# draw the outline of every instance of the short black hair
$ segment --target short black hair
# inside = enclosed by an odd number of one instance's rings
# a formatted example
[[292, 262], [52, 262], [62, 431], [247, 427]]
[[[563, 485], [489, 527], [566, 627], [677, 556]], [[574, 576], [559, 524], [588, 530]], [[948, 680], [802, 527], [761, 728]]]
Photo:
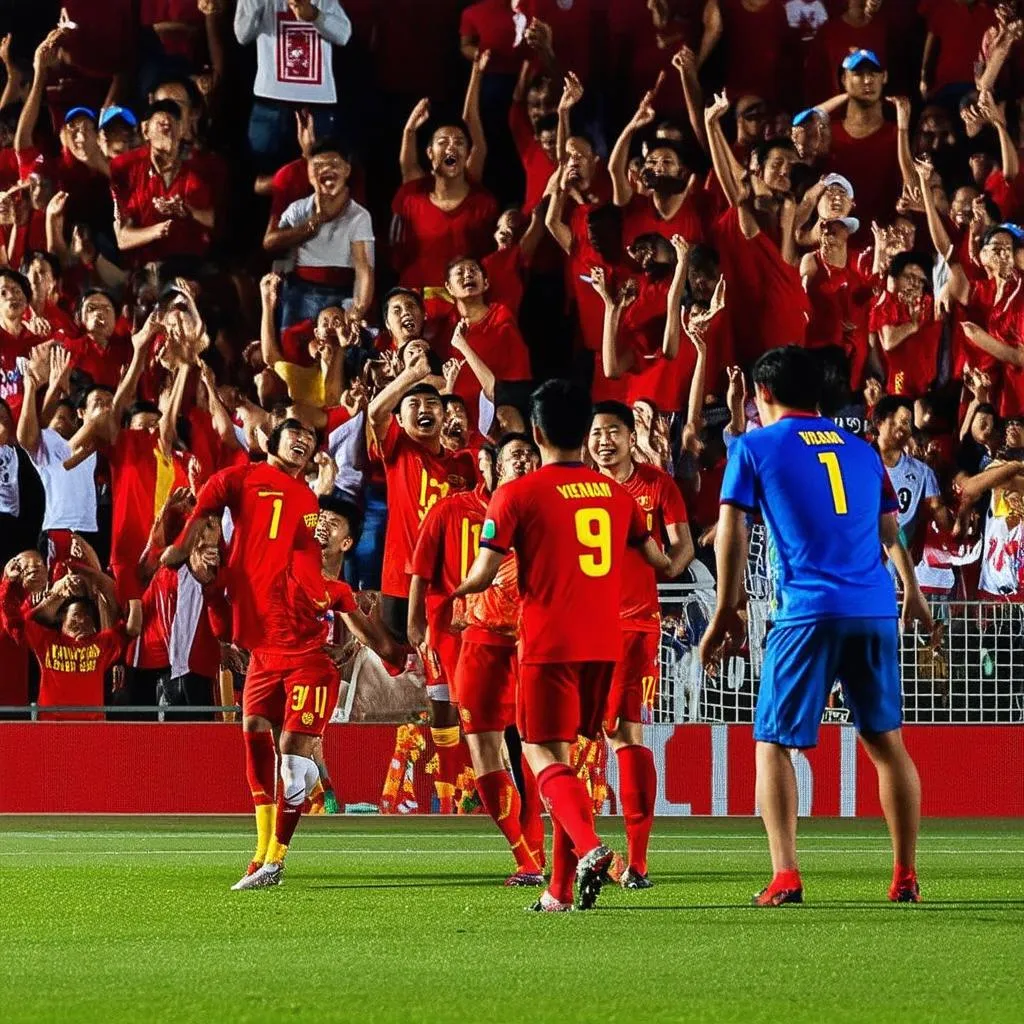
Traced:
[[820, 401], [823, 381], [820, 365], [810, 352], [801, 346], [790, 344], [765, 351], [755, 363], [752, 372], [753, 384], [765, 387], [772, 395], [775, 402], [786, 407], [807, 411], [816, 411]]
[[316, 445], [319, 441], [316, 430], [305, 424], [300, 420], [294, 417], [288, 417], [274, 428], [268, 438], [267, 447], [268, 454], [276, 455], [279, 449], [280, 442], [284, 431], [289, 429], [301, 431], [310, 435]]
[[[998, 422], [998, 415], [995, 406], [991, 403], [985, 402], [987, 403], [979, 403], [975, 408], [975, 416], [982, 415], [990, 415]], [[1007, 418], [1012, 419], [1013, 417]]]
[[982, 249], [996, 236], [1002, 234], [1008, 235], [1015, 250], [1021, 247], [1021, 243], [1017, 236], [1007, 227], [1002, 224], [996, 224], [985, 231], [982, 240]]
[[888, 270], [888, 275], [895, 278], [909, 266], [918, 266], [925, 275], [925, 287], [927, 291], [931, 292], [932, 277], [934, 269], [934, 261], [929, 254], [918, 251], [910, 251], [897, 254], [890, 262]]
[[346, 520], [349, 527], [349, 533], [354, 546], [359, 542], [363, 526], [364, 514], [357, 504], [348, 499], [333, 494], [319, 497], [319, 510], [332, 513]]
[[76, 305], [76, 314], [80, 315], [86, 301], [90, 298], [96, 295], [100, 295], [106, 298], [110, 301], [116, 312], [117, 306], [112, 295], [106, 289], [99, 287], [88, 287], [81, 294]]
[[328, 136], [316, 140], [310, 148], [307, 155], [307, 160], [319, 155], [327, 153], [334, 153], [340, 156], [345, 162], [350, 163], [350, 158], [348, 150], [337, 138]]
[[143, 113], [142, 120], [146, 121], [158, 113], [165, 113], [173, 117], [180, 122], [182, 119], [182, 111], [180, 105], [174, 101], [169, 99], [163, 99], [152, 102], [148, 105]]
[[456, 404], [461, 406], [468, 411], [468, 407], [465, 400], [461, 395], [455, 393], [441, 394], [441, 400], [443, 408], [446, 412], [450, 405]]
[[27, 301], [31, 300], [32, 293], [31, 286], [26, 277], [21, 273], [7, 267], [0, 267], [0, 280], [7, 279], [18, 286], [22, 291]]
[[80, 391], [76, 397], [75, 403], [77, 408], [84, 410], [89, 397], [94, 391], [103, 391], [113, 396], [115, 391], [107, 385], [96, 383], [92, 383]]
[[592, 407], [589, 391], [581, 385], [571, 380], [557, 378], [546, 381], [531, 394], [531, 419], [548, 443], [553, 447], [564, 450], [581, 449], [588, 434], [592, 417]]
[[403, 393], [399, 402], [398, 408], [400, 409], [405, 400], [410, 397], [417, 395], [427, 395], [442, 400], [442, 395], [436, 387], [428, 383], [422, 381], [415, 384]]
[[71, 595], [60, 604], [55, 616], [59, 628], [63, 628], [68, 612], [74, 604], [81, 603], [86, 605], [94, 624], [98, 630], [101, 624], [101, 619], [98, 606], [91, 597], [84, 595]]
[[157, 270], [157, 282], [158, 290], [162, 291], [167, 285], [171, 285], [178, 277], [190, 281], [199, 281], [202, 277], [202, 264], [199, 257], [182, 253], [169, 256], [160, 263]]
[[873, 425], [877, 428], [885, 421], [894, 415], [901, 409], [907, 409], [913, 419], [914, 411], [914, 401], [905, 396], [897, 395], [885, 395], [879, 401], [874, 408], [872, 420]]
[[169, 86], [179, 86], [186, 92], [189, 104], [194, 108], [199, 109], [203, 107], [204, 102], [202, 93], [194, 81], [189, 76], [172, 74], [160, 79], [156, 84], [153, 90], [154, 94], [162, 88]]
[[787, 150], [794, 157], [798, 156], [795, 144], [786, 136], [777, 136], [756, 143], [751, 150], [751, 157], [759, 168], [763, 167], [771, 151], [777, 149]]
[[493, 456], [496, 463], [502, 452], [509, 444], [516, 442], [521, 442], [527, 444], [539, 458], [540, 453], [535, 441], [528, 434], [520, 432], [510, 432], [503, 435], [492, 448]]
[[462, 132], [468, 143], [471, 143], [472, 135], [468, 126], [464, 119], [461, 116], [456, 115], [452, 116], [444, 116], [434, 119], [430, 124], [428, 138], [430, 144], [432, 144], [435, 134], [439, 131], [446, 128], [456, 128]]
[[718, 252], [713, 246], [703, 243], [697, 243], [690, 248], [688, 269], [711, 276], [718, 276], [720, 271], [720, 258]]
[[486, 276], [481, 259], [468, 254], [464, 254], [454, 258], [446, 265], [444, 277], [446, 283], [451, 272], [455, 267], [464, 262], [474, 262]]
[[635, 417], [631, 408], [624, 403], [613, 400], [606, 400], [595, 403], [593, 407], [593, 417], [595, 418], [599, 415], [608, 415], [619, 419], [630, 432], [635, 432]]
[[129, 422], [134, 416], [142, 414], [152, 414], [161, 415], [159, 407], [156, 403], [146, 400], [138, 400], [128, 407], [125, 413], [125, 423]]
[[557, 130], [558, 124], [558, 114], [553, 112], [539, 118], [534, 129], [537, 136], [544, 131], [553, 131]]
[[61, 274], [60, 264], [55, 255], [47, 251], [39, 249], [29, 249], [24, 254], [21, 265], [21, 274], [26, 275], [33, 262], [41, 260], [47, 263], [50, 267], [54, 277], [59, 279]]
[[425, 310], [423, 298], [418, 291], [405, 287], [397, 286], [390, 289], [385, 295], [383, 300], [382, 309], [384, 319], [386, 319], [386, 312], [389, 304], [392, 299], [399, 296], [405, 296], [411, 298], [416, 304], [422, 313]]

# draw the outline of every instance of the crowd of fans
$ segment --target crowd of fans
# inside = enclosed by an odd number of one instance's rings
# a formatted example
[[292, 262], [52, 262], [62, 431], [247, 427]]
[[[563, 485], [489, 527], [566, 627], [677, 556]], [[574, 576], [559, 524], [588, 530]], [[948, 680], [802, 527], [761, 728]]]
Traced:
[[380, 590], [389, 505], [434, 502], [450, 485], [423, 472], [422, 495], [387, 493], [418, 484], [386, 473], [388, 424], [404, 392], [427, 383], [443, 396], [442, 449], [459, 453], [525, 427], [531, 387], [555, 375], [586, 379], [595, 400], [620, 399], [635, 409], [637, 458], [669, 468], [684, 489], [699, 560], [712, 570], [718, 491], [730, 437], [758, 426], [743, 373], [765, 348], [796, 342], [818, 352], [827, 383], [825, 414], [877, 444], [900, 498], [900, 524], [931, 595], [1016, 601], [1024, 594], [1024, 228], [1024, 179], [1019, 175], [1024, 54], [1019, 4], [964, 0], [318, 0], [77, 0], [0, 3], [0, 562], [1, 706], [37, 698], [37, 653], [47, 703], [96, 703], [53, 682], [126, 661], [114, 684], [138, 704], [172, 692], [208, 704], [221, 655], [214, 630], [222, 539], [216, 531], [180, 571], [160, 567], [157, 555], [183, 520], [193, 494], [216, 469], [261, 456], [271, 431], [289, 416], [316, 428], [323, 444], [310, 483], [347, 501], [353, 542], [344, 573], [357, 590]]

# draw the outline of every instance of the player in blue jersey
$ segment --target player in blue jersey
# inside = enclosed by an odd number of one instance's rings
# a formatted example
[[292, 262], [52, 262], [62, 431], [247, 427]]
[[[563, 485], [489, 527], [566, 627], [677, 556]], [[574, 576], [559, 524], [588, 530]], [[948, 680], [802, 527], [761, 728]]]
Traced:
[[932, 630], [931, 615], [915, 578], [912, 564], [898, 537], [898, 502], [878, 454], [870, 446], [816, 413], [822, 381], [813, 358], [803, 349], [791, 346], [765, 352], [753, 369], [756, 400], [763, 427], [739, 438], [731, 448], [722, 486], [717, 539], [718, 607], [700, 648], [705, 667], [716, 665], [724, 650], [742, 641], [744, 629], [740, 616], [748, 516], [761, 516], [772, 539], [777, 610], [767, 640], [755, 722], [757, 782], [756, 798], [769, 840], [774, 879], [754, 900], [763, 907], [802, 902], [802, 884], [796, 855], [797, 785], [789, 750], [815, 747], [822, 713], [834, 680], [840, 677], [862, 742], [878, 773], [880, 799], [894, 847], [894, 875], [888, 898], [904, 903], [919, 900], [915, 861], [920, 814], [920, 785], [917, 771], [901, 740], [902, 711], [899, 672], [899, 614], [893, 581], [882, 563], [883, 546], [904, 585], [902, 620]]

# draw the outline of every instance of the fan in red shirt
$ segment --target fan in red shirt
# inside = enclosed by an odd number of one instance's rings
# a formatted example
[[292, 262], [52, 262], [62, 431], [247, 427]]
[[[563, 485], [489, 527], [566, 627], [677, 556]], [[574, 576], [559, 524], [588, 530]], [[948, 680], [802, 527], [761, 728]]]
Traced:
[[[108, 598], [100, 588], [90, 588], [82, 577], [68, 573], [55, 584], [45, 599], [31, 610], [25, 624], [26, 641], [38, 660], [40, 671], [40, 687], [38, 700], [39, 706], [104, 706], [104, 675], [120, 658], [128, 638], [138, 635], [141, 630], [141, 606], [137, 600], [130, 602], [128, 617], [123, 627], [103, 624], [111, 610], [106, 604]], [[95, 712], [42, 712], [39, 717], [51, 719], [104, 720], [102, 710]]]
[[636, 192], [630, 182], [627, 169], [631, 145], [635, 132], [654, 121], [653, 90], [646, 94], [636, 112], [619, 137], [609, 159], [609, 170], [613, 185], [613, 200], [617, 206], [624, 207], [623, 226], [623, 240], [627, 246], [639, 236], [653, 232], [661, 234], [667, 239], [678, 234], [691, 244], [704, 240], [701, 213], [694, 197], [699, 188], [696, 176], [690, 171], [682, 146], [671, 139], [656, 137], [645, 150], [640, 178], [643, 194]]
[[859, 50], [842, 61], [842, 86], [847, 96], [845, 117], [833, 120], [831, 152], [828, 168], [846, 177], [854, 186], [861, 230], [853, 240], [857, 246], [868, 243], [868, 230], [871, 222], [890, 223], [902, 185], [897, 154], [897, 126], [885, 120], [882, 95], [887, 76], [877, 55], [868, 50]]
[[463, 53], [470, 59], [478, 52], [490, 51], [491, 55], [489, 70], [492, 74], [514, 75], [518, 72], [522, 58], [519, 49], [528, 20], [525, 14], [518, 14], [521, 23], [518, 32], [512, 6], [507, 0], [480, 0], [465, 8], [462, 12], [459, 29], [460, 42]]
[[736, 96], [748, 94], [758, 95], [773, 104], [786, 99], [792, 94], [792, 75], [795, 70], [794, 51], [798, 38], [789, 27], [784, 4], [775, 0], [711, 0], [711, 4], [719, 9], [725, 52], [725, 84], [729, 93]]
[[885, 291], [871, 309], [869, 327], [871, 331], [877, 333], [887, 371], [887, 390], [889, 394], [918, 398], [927, 392], [938, 375], [938, 360], [944, 323], [935, 320], [931, 286], [931, 259], [922, 253], [903, 253], [894, 258], [887, 272], [895, 291]]
[[431, 170], [425, 175], [417, 155], [417, 133], [430, 118], [428, 101], [423, 100], [414, 109], [405, 127], [400, 158], [403, 182], [392, 202], [392, 211], [398, 222], [399, 241], [395, 249], [396, 266], [402, 286], [426, 289], [440, 289], [444, 284], [446, 268], [453, 259], [464, 256], [481, 256], [486, 252], [498, 213], [497, 201], [477, 183], [483, 170], [483, 149], [478, 145], [471, 145], [470, 129], [460, 121], [437, 124], [432, 131], [426, 153]]
[[5, 667], [0, 679], [0, 702], [6, 705], [27, 705], [29, 701], [29, 673], [28, 656], [24, 633], [26, 608], [43, 597], [48, 583], [46, 562], [37, 550], [27, 550], [9, 559], [0, 582], [0, 663]]
[[649, 534], [639, 506], [620, 486], [582, 466], [579, 460], [592, 417], [589, 393], [579, 385], [563, 380], [550, 380], [532, 395], [533, 434], [542, 454], [542, 468], [495, 491], [481, 534], [481, 548], [468, 576], [453, 596], [479, 593], [491, 585], [510, 549], [516, 552], [523, 605], [519, 706], [519, 720], [526, 756], [554, 822], [552, 881], [534, 908], [540, 911], [561, 911], [572, 907], [574, 872], [579, 882], [579, 907], [584, 910], [594, 906], [614, 856], [595, 831], [591, 797], [569, 762], [569, 752], [579, 733], [593, 739], [599, 734], [616, 661], [621, 657], [622, 634], [618, 613], [627, 543], [643, 547], [644, 555], [656, 569], [666, 570], [669, 561]]
[[548, 78], [535, 79], [527, 85], [521, 75], [508, 116], [509, 129], [523, 168], [526, 180], [525, 197], [522, 208], [524, 214], [530, 214], [540, 201], [551, 176], [558, 167], [556, 147], [558, 119], [551, 97], [551, 84]]
[[863, 49], [869, 50], [879, 56], [884, 66], [888, 51], [889, 7], [870, 3], [866, 0], [848, 0], [845, 11], [837, 16], [833, 16], [819, 29], [808, 54], [805, 71], [805, 94], [809, 97], [827, 96], [835, 92], [835, 70], [849, 53]]
[[926, 96], [940, 91], [946, 87], [967, 83], [973, 84], [975, 79], [974, 68], [985, 34], [996, 22], [994, 5], [963, 0], [919, 0], [918, 11], [926, 20], [928, 32], [922, 59], [920, 83], [922, 94]]
[[172, 255], [205, 256], [214, 226], [214, 198], [210, 186], [193, 162], [182, 160], [181, 145], [184, 128], [180, 106], [172, 100], [164, 99], [151, 103], [144, 116], [143, 134], [148, 143], [148, 160], [144, 171], [136, 163], [136, 173], [125, 175], [131, 188], [126, 191], [118, 177], [112, 178], [112, 190], [115, 202], [115, 230], [119, 247], [124, 252], [130, 251], [138, 264], [161, 260]]
[[32, 310], [49, 324], [50, 328], [55, 332], [73, 333], [75, 329], [74, 319], [60, 306], [60, 263], [54, 255], [44, 250], [34, 249], [27, 252], [22, 262], [21, 270], [32, 289], [31, 302]]
[[[661, 620], [656, 577], [652, 568], [636, 550], [629, 549], [623, 562], [620, 616], [623, 632], [623, 648], [613, 676], [605, 717], [605, 731], [618, 760], [620, 781], [619, 794], [628, 842], [628, 862], [618, 881], [626, 889], [644, 889], [652, 886], [648, 878], [647, 849], [653, 822], [657, 782], [653, 753], [643, 745], [643, 723], [650, 723], [658, 684]], [[646, 517], [646, 527], [661, 550], [667, 539], [668, 575], [673, 577], [682, 572], [693, 558], [694, 549], [682, 496], [671, 476], [655, 466], [634, 462], [631, 453], [636, 441], [636, 425], [632, 410], [619, 402], [596, 403], [588, 443], [589, 451], [601, 474], [617, 482], [630, 494]]]
[[507, 307], [497, 302], [487, 302], [485, 298], [489, 282], [480, 263], [476, 259], [463, 258], [450, 265], [446, 277], [447, 290], [455, 300], [455, 309], [452, 313], [454, 333], [452, 348], [466, 356], [466, 361], [454, 382], [453, 391], [464, 399], [472, 422], [475, 426], [479, 417], [481, 383], [477, 374], [473, 372], [473, 353], [483, 362], [495, 378], [510, 381], [530, 380], [531, 376], [530, 357], [513, 315]]
[[76, 320], [82, 333], [63, 342], [71, 356], [72, 368], [88, 375], [93, 383], [114, 389], [123, 378], [132, 358], [131, 335], [119, 327], [116, 311], [110, 296], [102, 289], [92, 288], [84, 291], [79, 301]]
[[[304, 800], [320, 777], [311, 754], [336, 705], [340, 682], [336, 667], [322, 648], [326, 634], [322, 617], [329, 608], [354, 611], [355, 603], [348, 585], [323, 579], [320, 547], [314, 536], [319, 514], [318, 500], [302, 478], [316, 448], [316, 435], [297, 420], [285, 419], [268, 438], [268, 461], [229, 468], [216, 473], [202, 488], [182, 538], [163, 553], [162, 563], [173, 568], [185, 562], [210, 517], [231, 513], [233, 531], [224, 579], [233, 614], [232, 640], [251, 651], [243, 697], [243, 729], [246, 742], [247, 775], [256, 807], [258, 848], [246, 874], [234, 887], [241, 889], [269, 887], [280, 883], [285, 854], [301, 815]], [[276, 779], [273, 728], [280, 728], [281, 782], [270, 844], [272, 812], [259, 809], [272, 806]]]
[[27, 324], [24, 319], [29, 307], [32, 287], [21, 273], [0, 266], [0, 398], [8, 404], [13, 422], [18, 422], [24, 390], [23, 374], [19, 364], [20, 359], [27, 357], [32, 348], [47, 339], [31, 329], [41, 330], [40, 325], [34, 320]]

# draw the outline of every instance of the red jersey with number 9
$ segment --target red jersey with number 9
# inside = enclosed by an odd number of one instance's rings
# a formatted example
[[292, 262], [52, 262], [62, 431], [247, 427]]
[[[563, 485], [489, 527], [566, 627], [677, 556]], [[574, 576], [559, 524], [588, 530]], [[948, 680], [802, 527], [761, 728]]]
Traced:
[[[646, 527], [662, 549], [666, 526], [687, 522], [687, 515], [685, 505], [676, 483], [668, 473], [652, 465], [635, 462], [633, 473], [620, 485], [631, 495], [643, 514]], [[623, 628], [635, 632], [660, 632], [660, 610], [655, 572], [637, 550], [627, 550], [623, 567], [622, 596], [620, 612]]]
[[381, 592], [386, 595], [403, 598], [409, 595], [411, 562], [421, 522], [434, 505], [452, 493], [466, 490], [475, 484], [476, 474], [472, 455], [467, 451], [452, 454], [443, 449], [437, 454], [413, 439], [392, 419], [382, 439], [371, 439], [370, 454], [383, 462], [386, 477], [388, 508]]
[[522, 664], [615, 661], [621, 656], [622, 635], [619, 614], [623, 569], [629, 545], [641, 545], [649, 534], [640, 505], [619, 485], [577, 463], [554, 463], [498, 488], [489, 505], [480, 544], [503, 555], [514, 548], [519, 564], [519, 587], [523, 602]]
[[230, 510], [233, 528], [226, 570], [226, 588], [232, 607], [233, 641], [246, 649], [288, 649], [300, 654], [302, 649], [323, 644], [324, 626], [317, 619], [331, 604], [321, 569], [321, 550], [313, 535], [319, 512], [318, 500], [303, 479], [298, 479], [263, 461], [229, 468], [214, 474], [201, 489], [189, 523], [200, 517], [220, 516], [225, 508]]

